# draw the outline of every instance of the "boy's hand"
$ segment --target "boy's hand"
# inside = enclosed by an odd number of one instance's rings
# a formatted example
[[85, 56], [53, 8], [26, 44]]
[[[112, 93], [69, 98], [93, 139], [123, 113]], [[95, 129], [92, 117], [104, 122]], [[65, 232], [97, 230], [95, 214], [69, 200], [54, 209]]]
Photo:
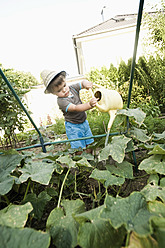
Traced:
[[88, 90], [93, 87], [93, 83], [87, 80], [83, 80], [82, 83], [82, 88], [84, 88]]
[[99, 98], [94, 98], [96, 97], [92, 98], [89, 102], [89, 103], [92, 108], [96, 106], [98, 99]]

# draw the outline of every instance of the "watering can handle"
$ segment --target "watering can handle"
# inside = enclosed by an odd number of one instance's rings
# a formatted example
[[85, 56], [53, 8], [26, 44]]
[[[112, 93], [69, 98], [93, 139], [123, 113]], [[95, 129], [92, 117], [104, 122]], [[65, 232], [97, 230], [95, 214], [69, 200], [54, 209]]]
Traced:
[[[91, 94], [92, 98], [95, 98], [94, 94], [91, 88], [89, 90]], [[98, 107], [98, 103], [96, 103], [96, 107]]]
[[[95, 83], [93, 83], [93, 86], [95, 86], [99, 88], [104, 88], [104, 87]], [[91, 94], [92, 98], [95, 97], [93, 92], [91, 88], [89, 90]]]

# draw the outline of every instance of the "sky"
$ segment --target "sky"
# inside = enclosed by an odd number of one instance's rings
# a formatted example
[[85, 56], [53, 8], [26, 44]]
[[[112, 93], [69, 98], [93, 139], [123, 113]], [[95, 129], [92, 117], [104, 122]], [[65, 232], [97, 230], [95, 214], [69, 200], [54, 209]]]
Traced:
[[[139, 0], [58, 0], [0, 0], [0, 63], [5, 68], [12, 68], [20, 71], [29, 72], [33, 75], [40, 81], [40, 74], [42, 70], [46, 69], [58, 71], [60, 70], [64, 70], [68, 73], [70, 77], [78, 75], [75, 52], [73, 45], [72, 36], [80, 33], [102, 22], [103, 18], [100, 11], [104, 10], [104, 20], [114, 17], [115, 15], [122, 14], [138, 13], [139, 4]], [[156, 4], [160, 3], [161, 0], [144, 0], [144, 10], [149, 10]]]

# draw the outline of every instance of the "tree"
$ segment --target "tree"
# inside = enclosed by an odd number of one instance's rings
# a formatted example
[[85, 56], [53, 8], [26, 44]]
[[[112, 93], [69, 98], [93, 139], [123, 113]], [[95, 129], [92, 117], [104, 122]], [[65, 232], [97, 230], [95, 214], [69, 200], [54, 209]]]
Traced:
[[117, 69], [111, 62], [109, 70], [109, 74], [110, 80], [116, 84], [117, 85], [118, 78], [118, 74]]
[[130, 72], [130, 70], [129, 70], [127, 65], [126, 64], [122, 59], [121, 61], [118, 68], [118, 81], [122, 84], [123, 84], [129, 80]]
[[153, 100], [155, 105], [159, 105], [161, 112], [165, 112], [165, 97], [164, 99], [165, 91], [164, 83], [165, 67], [165, 57], [162, 58], [161, 56], [157, 55], [156, 57], [151, 55], [148, 60], [143, 56], [139, 58], [138, 62], [135, 69], [136, 73], [136, 82], [137, 80], [139, 86], [143, 85], [144, 89]]

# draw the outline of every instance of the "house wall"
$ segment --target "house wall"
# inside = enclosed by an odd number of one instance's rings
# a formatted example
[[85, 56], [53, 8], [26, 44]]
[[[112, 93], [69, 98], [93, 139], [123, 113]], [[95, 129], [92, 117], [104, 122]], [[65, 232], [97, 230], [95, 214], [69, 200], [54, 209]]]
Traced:
[[57, 97], [53, 95], [49, 94], [44, 94], [44, 89], [46, 88], [42, 85], [38, 87], [30, 90], [30, 92], [26, 93], [24, 98], [29, 110], [30, 110], [32, 119], [38, 127], [44, 125], [52, 124], [55, 123], [55, 119], [58, 118], [62, 117], [62, 113], [59, 109], [57, 103]]
[[[80, 68], [81, 69], [80, 74], [84, 74], [90, 71], [92, 67], [99, 68], [105, 65], [108, 69], [112, 62], [114, 66], [118, 66], [122, 58], [126, 63], [133, 55], [136, 27], [132, 26], [130, 27], [114, 31], [104, 33], [92, 36], [84, 37], [76, 39], [77, 46], [79, 58]], [[142, 43], [142, 39], [144, 36], [146, 31], [141, 29], [138, 43], [137, 58], [144, 53]]]

